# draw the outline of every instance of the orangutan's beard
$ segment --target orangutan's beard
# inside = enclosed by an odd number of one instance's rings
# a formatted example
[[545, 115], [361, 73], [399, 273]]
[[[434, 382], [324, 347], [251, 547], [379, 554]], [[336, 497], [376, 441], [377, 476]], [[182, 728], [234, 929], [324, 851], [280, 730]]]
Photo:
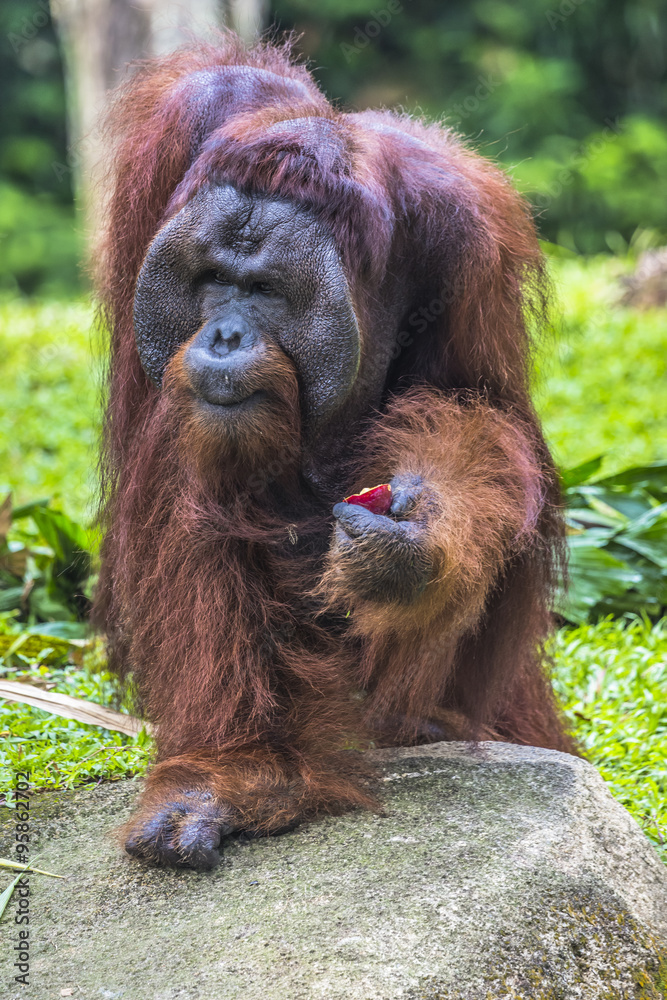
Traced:
[[197, 396], [190, 385], [183, 364], [184, 345], [173, 357], [166, 370], [162, 389], [161, 414], [155, 413], [157, 421], [169, 425], [175, 433], [178, 459], [190, 473], [209, 483], [221, 476], [227, 488], [233, 483], [258, 495], [273, 481], [284, 482], [295, 479], [301, 459], [301, 433], [297, 375], [291, 360], [275, 345], [267, 343], [262, 353], [261, 364], [252, 370], [248, 379], [248, 399], [233, 405], [213, 405]]
[[[340, 649], [317, 623], [305, 595], [313, 592], [319, 574], [316, 539], [327, 536], [327, 513], [297, 508], [289, 519], [280, 513], [278, 497], [297, 489], [299, 429], [294, 370], [269, 385], [255, 413], [239, 413], [234, 423], [207, 421], [174, 372], [169, 372], [149, 414], [131, 442], [118, 488], [108, 510], [109, 524], [102, 555], [100, 594], [94, 616], [107, 630], [115, 664], [122, 672], [133, 671], [147, 716], [159, 723], [171, 718], [178, 744], [213, 746], [219, 741], [233, 741], [236, 725], [246, 734], [267, 732], [287, 710], [280, 694], [283, 674], [289, 674], [291, 687], [315, 685], [346, 714], [349, 653]], [[275, 482], [253, 491], [251, 478], [273, 473]], [[282, 469], [273, 465], [287, 441], [295, 442]], [[162, 753], [174, 751], [167, 728], [162, 730]], [[294, 543], [295, 533], [305, 544], [303, 552]]]

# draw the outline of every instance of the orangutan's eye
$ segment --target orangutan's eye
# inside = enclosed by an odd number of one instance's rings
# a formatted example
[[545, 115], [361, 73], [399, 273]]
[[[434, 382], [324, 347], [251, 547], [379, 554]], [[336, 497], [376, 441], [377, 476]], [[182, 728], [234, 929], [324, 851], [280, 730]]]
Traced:
[[253, 284], [253, 291], [263, 295], [274, 296], [279, 294], [275, 288], [269, 283], [260, 281]]

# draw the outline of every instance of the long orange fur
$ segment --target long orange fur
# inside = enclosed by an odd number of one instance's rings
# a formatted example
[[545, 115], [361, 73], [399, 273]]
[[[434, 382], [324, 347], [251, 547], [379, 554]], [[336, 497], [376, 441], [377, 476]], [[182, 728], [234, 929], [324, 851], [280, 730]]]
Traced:
[[[370, 803], [356, 747], [439, 738], [496, 738], [572, 751], [545, 674], [542, 645], [551, 625], [549, 605], [562, 538], [557, 478], [529, 397], [529, 315], [538, 316], [546, 301], [542, 259], [528, 209], [496, 166], [467, 149], [451, 131], [385, 112], [346, 114], [333, 108], [286, 49], [260, 45], [249, 52], [230, 34], [215, 44], [186, 50], [142, 67], [112, 108], [107, 134], [114, 153], [112, 190], [100, 252], [99, 285], [112, 340], [102, 472], [106, 535], [95, 616], [109, 638], [116, 670], [133, 673], [146, 715], [157, 724], [158, 762], [149, 775], [143, 812], [194, 787], [209, 791], [235, 811], [243, 825], [271, 831], [305, 815]], [[133, 289], [145, 252], [160, 225], [207, 182], [234, 183], [240, 190], [289, 199], [316, 214], [333, 234], [345, 267], [362, 333], [362, 355], [378, 350], [387, 322], [402, 328], [382, 402], [349, 432], [350, 458], [335, 492], [316, 501], [303, 496], [299, 469], [300, 427], [297, 377], [288, 360], [277, 353], [267, 377], [276, 394], [271, 436], [261, 439], [249, 425], [240, 453], [219, 452], [207, 426], [190, 419], [179, 353], [171, 360], [161, 392], [148, 381], [139, 363], [132, 322]], [[429, 542], [435, 573], [422, 596], [408, 606], [359, 599], [332, 540], [331, 505], [345, 495], [403, 472], [420, 473], [432, 489]], [[331, 123], [343, 151], [334, 163], [307, 145], [281, 139], [272, 124], [316, 118]], [[249, 81], [212, 105], [192, 103], [199, 74], [247, 65]], [[262, 476], [276, 454], [284, 455], [270, 477]]]

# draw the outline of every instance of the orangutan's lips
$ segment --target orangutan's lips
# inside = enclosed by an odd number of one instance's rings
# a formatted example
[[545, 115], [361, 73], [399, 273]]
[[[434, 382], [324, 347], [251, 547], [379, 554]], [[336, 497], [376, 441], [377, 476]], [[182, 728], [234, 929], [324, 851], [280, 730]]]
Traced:
[[267, 394], [265, 390], [260, 389], [243, 398], [230, 398], [226, 399], [221, 397], [215, 399], [200, 397], [197, 398], [197, 402], [208, 409], [222, 413], [225, 411], [238, 411], [255, 405], [265, 398]]

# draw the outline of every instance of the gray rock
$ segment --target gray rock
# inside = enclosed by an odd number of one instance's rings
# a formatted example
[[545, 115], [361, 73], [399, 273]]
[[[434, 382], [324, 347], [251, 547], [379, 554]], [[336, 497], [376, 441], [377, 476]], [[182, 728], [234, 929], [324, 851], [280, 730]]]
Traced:
[[[595, 770], [583, 761], [554, 752], [484, 742], [477, 749], [460, 743], [378, 752], [386, 791], [387, 816], [362, 813], [324, 819], [277, 838], [230, 844], [221, 867], [211, 874], [145, 868], [125, 856], [109, 831], [126, 817], [140, 785], [132, 780], [61, 794], [35, 795], [32, 801], [33, 850], [40, 852], [40, 866], [68, 875], [67, 883], [32, 875], [30, 987], [15, 984], [11, 953], [16, 931], [13, 902], [4, 917], [0, 950], [0, 995], [8, 1000], [51, 1000], [70, 987], [75, 997], [132, 1000], [338, 1000], [575, 1000], [647, 1000], [667, 997], [667, 870], [630, 816], [610, 796]], [[2, 855], [12, 853], [13, 831], [5, 816]]]

